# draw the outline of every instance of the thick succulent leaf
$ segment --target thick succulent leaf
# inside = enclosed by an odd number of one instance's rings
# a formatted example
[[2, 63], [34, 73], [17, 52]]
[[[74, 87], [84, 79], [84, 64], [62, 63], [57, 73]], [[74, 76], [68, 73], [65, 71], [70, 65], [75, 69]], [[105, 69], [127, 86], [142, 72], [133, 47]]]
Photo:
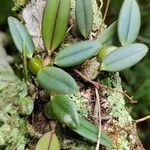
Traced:
[[88, 59], [89, 59], [97, 54], [100, 48], [102, 47], [100, 43], [93, 41], [82, 41], [84, 42], [80, 42], [72, 45], [72, 46], [65, 48], [57, 54], [56, 58], [55, 58], [54, 62], [57, 66], [64, 67], [70, 67], [78, 65], [84, 62]]
[[93, 21], [93, 11], [92, 4], [92, 0], [76, 0], [75, 12], [77, 24], [80, 31], [82, 35], [86, 38], [88, 37], [92, 29]]
[[119, 22], [116, 21], [114, 22], [103, 32], [101, 34], [97, 39], [96, 41], [100, 42], [103, 46], [103, 47], [106, 46], [111, 45], [113, 43], [114, 45], [114, 41], [117, 39], [117, 23]]
[[9, 27], [11, 35], [16, 46], [18, 50], [22, 53], [23, 53], [22, 48], [24, 44], [26, 48], [26, 53], [27, 57], [32, 58], [33, 55], [35, 50], [35, 47], [31, 37], [28, 32], [24, 25], [18, 20], [17, 19], [13, 17], [9, 17], [8, 20]]
[[134, 44], [129, 45], [122, 47], [121, 47], [113, 51], [106, 56], [103, 61], [101, 66], [101, 70], [112, 71], [120, 71], [130, 67], [134, 65], [140, 61], [146, 54], [148, 52], [148, 48], [147, 46], [143, 44], [136, 43]]
[[55, 135], [52, 131], [50, 132], [49, 132], [43, 135], [38, 142], [36, 146], [35, 150], [60, 150], [60, 145], [57, 137], [56, 134]]
[[47, 91], [61, 94], [64, 93], [62, 94], [76, 93], [78, 91], [78, 87], [74, 79], [66, 72], [58, 68], [54, 67], [46, 67], [42, 69], [38, 72], [37, 77], [37, 79], [40, 85], [47, 90]]
[[141, 19], [139, 7], [136, 1], [137, 0], [124, 0], [119, 16], [118, 25], [118, 36], [120, 41], [122, 45], [127, 45], [133, 43], [136, 39], [138, 35], [140, 29]]
[[[71, 128], [75, 129], [76, 128], [79, 126], [79, 120], [77, 110], [75, 105], [73, 101], [68, 96], [62, 95], [55, 95], [54, 97], [53, 95], [50, 101], [50, 102], [45, 105], [45, 110], [48, 117], [49, 118], [51, 118], [53, 114], [53, 117], [57, 119], [59, 121], [65, 124]], [[50, 115], [49, 113], [50, 111]]]
[[64, 38], [67, 28], [69, 17], [70, 8], [71, 4], [71, 0], [48, 0], [45, 8], [43, 17], [42, 26], [42, 35], [44, 43], [45, 46], [47, 50], [53, 50], [57, 48], [60, 45]]
[[[97, 142], [98, 135], [99, 129], [94, 125], [82, 118], [80, 118], [80, 124], [78, 128], [74, 129], [74, 131], [85, 138], [94, 142]], [[101, 134], [101, 138], [100, 140], [101, 144], [106, 146], [110, 148], [113, 146], [112, 142], [109, 136], [107, 135], [102, 131]]]

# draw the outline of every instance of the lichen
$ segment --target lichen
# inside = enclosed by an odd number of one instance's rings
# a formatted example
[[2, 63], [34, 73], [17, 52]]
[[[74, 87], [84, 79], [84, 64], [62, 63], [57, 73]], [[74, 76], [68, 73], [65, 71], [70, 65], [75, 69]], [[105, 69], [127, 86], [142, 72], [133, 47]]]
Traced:
[[[129, 124], [132, 123], [132, 119], [129, 113], [126, 109], [124, 96], [120, 93], [115, 91], [107, 94], [109, 94], [109, 95], [107, 99], [110, 105], [111, 110], [110, 115], [114, 117], [114, 118], [118, 118], [118, 122], [117, 120], [119, 126], [124, 127], [124, 126]], [[106, 79], [107, 81], [107, 85], [110, 87], [114, 87], [114, 89], [116, 89], [120, 91], [122, 91], [121, 78], [120, 80], [119, 73], [114, 73], [116, 74], [112, 75]]]
[[65, 114], [63, 118], [63, 121], [67, 124], [71, 122], [72, 122], [72, 120], [70, 116], [71, 115]]
[[[103, 93], [108, 95], [107, 99], [109, 103], [111, 111], [110, 110], [110, 115], [114, 118], [113, 122], [117, 128], [117, 125], [120, 128], [125, 129], [128, 125], [129, 129], [132, 125], [132, 119], [130, 115], [126, 109], [125, 105], [125, 101], [124, 96], [120, 93], [116, 91], [112, 92], [114, 91], [110, 92], [104, 91], [105, 92]], [[102, 81], [108, 86], [117, 90], [122, 91], [121, 80], [119, 76], [119, 73], [112, 73], [110, 77], [109, 77]], [[115, 145], [114, 150], [118, 149], [121, 150], [121, 149], [128, 150], [129, 148], [129, 142], [127, 137], [128, 135], [128, 133], [122, 130], [121, 132], [120, 130], [120, 135], [118, 131], [118, 135], [117, 142]]]
[[90, 113], [90, 109], [91, 110], [89, 106], [89, 100], [84, 97], [79, 91], [77, 94], [70, 94], [69, 97], [75, 102], [77, 109], [77, 110], [81, 116], [86, 117], [88, 117]]
[[91, 144], [87, 144], [89, 143], [78, 140], [75, 140], [65, 139], [62, 144], [62, 149], [67, 150], [93, 150], [96, 148]]
[[[27, 115], [31, 114], [31, 113], [33, 109], [33, 101], [27, 97], [26, 98], [27, 92], [27, 87], [25, 83], [19, 80], [19, 78], [14, 74], [12, 70], [6, 68], [0, 67], [0, 149], [3, 148], [7, 150], [15, 150], [13, 149], [20, 150], [24, 150], [26, 145], [28, 141], [28, 138], [26, 138], [26, 134], [28, 133], [27, 126], [27, 122], [26, 117], [20, 117], [20, 114]], [[31, 109], [26, 109], [25, 106], [29, 108]], [[25, 109], [20, 109], [20, 108], [24, 108]], [[17, 102], [19, 99], [19, 103]]]

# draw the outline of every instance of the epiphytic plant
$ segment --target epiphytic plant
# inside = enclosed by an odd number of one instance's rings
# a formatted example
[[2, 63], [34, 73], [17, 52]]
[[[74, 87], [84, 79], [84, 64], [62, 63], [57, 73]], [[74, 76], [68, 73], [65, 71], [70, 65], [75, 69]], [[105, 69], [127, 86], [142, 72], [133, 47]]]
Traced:
[[[67, 29], [68, 23], [71, 4], [71, 0], [48, 0], [44, 12], [42, 24], [42, 37], [50, 62], [47, 66], [43, 66], [43, 60], [34, 55], [35, 49], [32, 39], [27, 30], [22, 23], [13, 17], [9, 17], [8, 21], [11, 34], [18, 50], [25, 56], [24, 66], [28, 66], [30, 73], [35, 76], [39, 84], [51, 94], [51, 100], [45, 106], [45, 113], [48, 118], [54, 118], [61, 122], [82, 136], [94, 142], [97, 142], [98, 132], [98, 128], [78, 115], [74, 102], [66, 94], [76, 94], [79, 90], [76, 82], [70, 74], [60, 68], [69, 68], [79, 66], [87, 60], [97, 55], [98, 59], [101, 64], [100, 71], [119, 71], [131, 67], [142, 59], [146, 54], [148, 50], [147, 46], [137, 43], [132, 44], [135, 40], [137, 38], [140, 27], [140, 12], [136, 0], [125, 0], [121, 9], [118, 21], [116, 21], [111, 25], [95, 40], [91, 41], [92, 40], [81, 41], [66, 47], [62, 49], [61, 44], [64, 40]], [[91, 0], [81, 0], [76, 0], [75, 11], [76, 20], [79, 31], [85, 39], [88, 39], [92, 30], [93, 20], [93, 13]], [[106, 134], [102, 132], [100, 143], [111, 148], [112, 144], [110, 138]], [[57, 140], [55, 136], [55, 140], [57, 144]], [[55, 52], [56, 49], [58, 53]]]
[[[120, 71], [130, 67], [134, 65], [140, 61], [146, 54], [148, 52], [148, 48], [146, 45], [137, 43], [132, 44], [136, 39], [139, 33], [141, 20], [139, 7], [136, 1], [137, 0], [125, 0], [123, 3], [119, 16], [119, 19], [107, 28], [106, 31], [99, 36], [97, 40], [98, 42], [103, 43], [104, 47], [104, 49], [99, 51], [98, 57], [100, 62], [102, 62], [101, 65], [101, 70], [112, 71]], [[117, 32], [118, 34], [118, 38], [122, 46], [120, 48], [120, 45], [115, 45]], [[114, 45], [117, 46], [115, 49]]]

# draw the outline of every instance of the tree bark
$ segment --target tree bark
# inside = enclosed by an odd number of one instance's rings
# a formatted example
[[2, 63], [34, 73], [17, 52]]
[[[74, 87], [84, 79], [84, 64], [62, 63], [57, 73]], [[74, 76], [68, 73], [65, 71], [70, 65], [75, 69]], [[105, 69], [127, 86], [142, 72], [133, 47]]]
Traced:
[[[130, 115], [125, 106], [126, 102], [124, 98], [124, 95], [117, 91], [121, 91], [123, 92], [121, 84], [121, 80], [118, 73], [107, 73], [103, 75], [103, 73], [97, 76], [90, 73], [96, 70], [95, 66], [99, 67], [100, 63], [99, 65], [95, 58], [88, 61], [83, 65], [79, 68], [81, 73], [86, 77], [91, 80], [96, 80], [94, 81], [99, 82], [112, 89], [111, 91], [106, 88], [101, 88], [99, 92], [100, 101], [101, 115], [102, 129], [106, 131], [109, 134], [113, 141], [114, 146], [114, 150], [140, 150], [144, 149], [141, 143], [137, 134], [136, 124]], [[90, 82], [87, 87], [87, 83], [77, 75], [74, 75], [77, 80], [81, 81], [80, 85], [83, 87], [81, 91], [75, 95], [69, 95], [74, 100], [81, 115], [97, 125], [98, 126], [99, 124], [98, 103], [96, 99], [95, 92], [95, 88]], [[41, 34], [41, 26], [43, 11], [47, 0], [31, 0], [24, 8], [21, 13], [24, 21], [29, 32], [33, 38], [35, 45], [38, 50], [44, 49]], [[105, 23], [100, 30], [101, 25], [102, 21], [102, 17], [101, 12], [97, 3], [96, 0], [92, 0], [94, 13], [94, 17], [93, 28], [92, 32], [90, 36], [90, 40], [96, 39], [101, 32], [106, 28]], [[72, 137], [68, 138], [68, 137], [61, 137], [62, 141], [62, 149], [68, 149], [77, 150], [81, 148], [86, 149], [95, 149], [96, 145], [87, 144], [90, 142], [80, 141]], [[79, 41], [80, 39], [72, 35], [74, 32], [74, 27], [76, 26], [74, 12], [75, 2], [76, 1], [72, 0], [72, 6], [70, 16], [70, 26], [74, 25], [72, 29], [67, 35], [63, 43], [63, 46]]]

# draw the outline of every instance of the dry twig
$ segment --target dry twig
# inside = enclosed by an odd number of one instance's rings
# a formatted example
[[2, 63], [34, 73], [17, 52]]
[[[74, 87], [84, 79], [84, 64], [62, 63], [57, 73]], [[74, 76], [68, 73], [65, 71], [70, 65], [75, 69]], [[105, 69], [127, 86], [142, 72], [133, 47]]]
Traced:
[[97, 88], [95, 88], [96, 99], [98, 107], [98, 114], [99, 126], [99, 130], [98, 137], [97, 141], [96, 150], [99, 150], [100, 145], [101, 131], [101, 109], [100, 102], [99, 93]]
[[117, 92], [123, 95], [129, 99], [131, 103], [135, 103], [138, 101], [134, 101], [132, 96], [131, 98], [127, 93], [126, 91], [120, 91], [116, 89], [111, 88], [107, 86], [101, 84], [97, 82], [91, 80], [84, 76], [81, 72], [76, 69], [74, 69], [74, 73], [75, 72], [84, 80], [90, 83], [96, 87], [98, 89], [102, 88], [107, 90], [110, 91]]
[[150, 119], [150, 115], [149, 115], [145, 117], [137, 120], [136, 121], [135, 120], [136, 124], [147, 120]]
[[100, 32], [105, 21], [108, 11], [110, 3], [110, 0], [107, 0], [107, 2], [104, 15], [100, 26]]

